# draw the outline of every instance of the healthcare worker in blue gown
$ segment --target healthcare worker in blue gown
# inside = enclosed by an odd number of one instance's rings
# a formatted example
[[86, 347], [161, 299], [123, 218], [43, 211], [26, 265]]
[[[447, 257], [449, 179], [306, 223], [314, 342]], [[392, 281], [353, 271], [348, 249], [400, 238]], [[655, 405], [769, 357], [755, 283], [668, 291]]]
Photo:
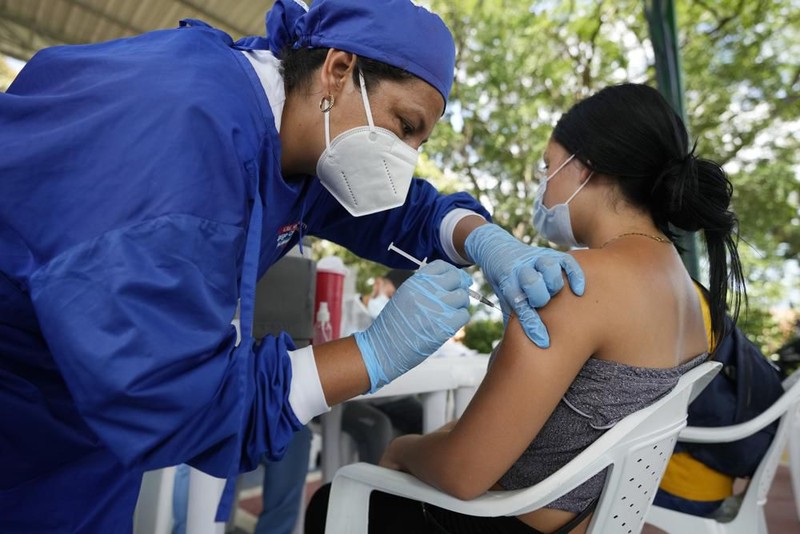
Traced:
[[[143, 471], [186, 462], [214, 476], [231, 478], [255, 467], [263, 453], [279, 459], [294, 431], [333, 404], [384, 385], [423, 360], [468, 321], [468, 276], [456, 267], [477, 262], [505, 305], [516, 310], [532, 339], [546, 346], [547, 333], [534, 310], [563, 286], [562, 268], [575, 292], [583, 291], [582, 273], [565, 255], [524, 245], [488, 221], [488, 213], [468, 194], [440, 195], [427, 182], [411, 178], [419, 149], [444, 111], [454, 72], [454, 42], [439, 17], [407, 0], [316, 0], [308, 13], [299, 1], [278, 0], [267, 16], [267, 36], [237, 41], [199, 21], [182, 21], [181, 27], [95, 45], [54, 47], [35, 54], [0, 102], [0, 532], [128, 533]], [[250, 333], [255, 281], [305, 234], [336, 241], [363, 257], [400, 269], [413, 266], [386, 248], [390, 242], [430, 263], [408, 280], [368, 330], [327, 344], [296, 350], [286, 334], [254, 343]], [[240, 300], [242, 339], [238, 346], [231, 322]], [[217, 517], [229, 513], [231, 492], [225, 491]]]

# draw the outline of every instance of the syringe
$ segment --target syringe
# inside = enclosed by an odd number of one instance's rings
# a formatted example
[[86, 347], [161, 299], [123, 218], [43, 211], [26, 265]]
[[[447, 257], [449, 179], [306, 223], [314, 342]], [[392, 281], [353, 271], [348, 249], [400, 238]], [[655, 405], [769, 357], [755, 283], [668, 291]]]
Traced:
[[[500, 307], [476, 291], [468, 287], [468, 292], [471, 297], [481, 303], [497, 310], [505, 317], [509, 319], [509, 314], [505, 313]], [[416, 264], [420, 268], [427, 264], [426, 262], [427, 257], [421, 261], [404, 251], [395, 246], [393, 242], [389, 245], [388, 250], [396, 252], [410, 261]]]

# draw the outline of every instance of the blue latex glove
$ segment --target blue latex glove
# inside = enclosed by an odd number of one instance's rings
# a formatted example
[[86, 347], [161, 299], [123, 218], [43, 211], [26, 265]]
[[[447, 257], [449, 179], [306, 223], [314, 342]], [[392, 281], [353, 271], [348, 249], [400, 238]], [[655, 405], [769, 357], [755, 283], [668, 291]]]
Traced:
[[369, 374], [371, 385], [370, 394], [417, 365], [435, 351], [470, 320], [468, 289], [472, 282], [470, 276], [463, 271], [440, 260], [423, 267], [401, 285], [369, 328], [354, 335]]
[[494, 224], [487, 224], [474, 229], [465, 240], [465, 249], [470, 258], [479, 266], [500, 300], [504, 313], [513, 310], [519, 318], [522, 326], [528, 337], [541, 348], [549, 347], [549, 335], [535, 308], [545, 306], [552, 296], [563, 288], [562, 268], [566, 273], [571, 287], [575, 295], [583, 295], [585, 282], [582, 270], [572, 256], [555, 250], [527, 245], [519, 241], [506, 231]]

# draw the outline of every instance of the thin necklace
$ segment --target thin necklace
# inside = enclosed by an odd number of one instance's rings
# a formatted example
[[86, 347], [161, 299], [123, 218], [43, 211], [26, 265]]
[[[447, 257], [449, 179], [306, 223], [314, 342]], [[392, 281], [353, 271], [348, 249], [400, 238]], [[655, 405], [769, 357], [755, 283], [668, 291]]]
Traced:
[[640, 236], [649, 238], [656, 241], [660, 243], [670, 244], [672, 242], [670, 240], [664, 237], [654, 235], [640, 232], [627, 232], [616, 236], [608, 240], [602, 244], [600, 248], [604, 248], [609, 244], [619, 239], [630, 236]]

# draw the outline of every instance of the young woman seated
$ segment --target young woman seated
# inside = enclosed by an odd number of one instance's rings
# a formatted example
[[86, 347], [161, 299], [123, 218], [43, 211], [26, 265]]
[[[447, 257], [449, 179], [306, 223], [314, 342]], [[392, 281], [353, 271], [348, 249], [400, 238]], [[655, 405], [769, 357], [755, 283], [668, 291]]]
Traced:
[[[673, 388], [682, 374], [707, 359], [708, 342], [698, 295], [680, 257], [670, 225], [689, 232], [703, 231], [709, 259], [712, 325], [717, 336], [721, 333], [729, 279], [738, 290], [743, 287], [735, 240], [736, 218], [729, 208], [733, 188], [719, 165], [695, 156], [682, 121], [657, 91], [644, 85], [611, 86], [575, 105], [556, 125], [543, 157], [549, 173], [541, 183], [534, 203], [534, 223], [540, 234], [557, 245], [588, 248], [572, 251], [586, 275], [586, 290], [582, 298], [561, 290], [540, 313], [550, 333], [551, 346], [543, 350], [530, 342], [513, 316], [492, 359], [486, 377], [464, 415], [457, 422], [429, 435], [406, 435], [393, 440], [381, 461], [383, 466], [408, 472], [457, 498], [472, 499], [489, 490], [514, 490], [536, 484], [575, 457], [621, 418], [654, 402]], [[604, 484], [604, 472], [545, 507], [515, 518], [479, 518], [456, 513], [421, 503], [376, 492], [370, 500], [370, 532], [525, 533], [584, 532]], [[324, 489], [314, 498], [307, 515], [306, 532], [323, 532], [328, 490]]]

